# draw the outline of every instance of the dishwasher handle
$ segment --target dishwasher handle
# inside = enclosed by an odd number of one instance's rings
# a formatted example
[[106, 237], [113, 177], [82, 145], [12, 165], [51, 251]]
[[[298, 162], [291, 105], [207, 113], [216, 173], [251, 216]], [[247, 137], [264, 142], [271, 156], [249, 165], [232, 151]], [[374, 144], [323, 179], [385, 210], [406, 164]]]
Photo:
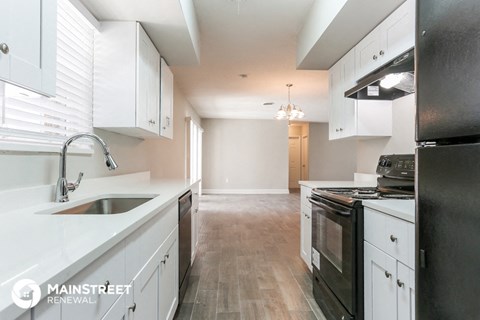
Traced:
[[179, 207], [179, 220], [189, 212], [191, 211], [192, 205], [192, 192], [193, 191], [189, 190], [179, 198], [178, 203]]

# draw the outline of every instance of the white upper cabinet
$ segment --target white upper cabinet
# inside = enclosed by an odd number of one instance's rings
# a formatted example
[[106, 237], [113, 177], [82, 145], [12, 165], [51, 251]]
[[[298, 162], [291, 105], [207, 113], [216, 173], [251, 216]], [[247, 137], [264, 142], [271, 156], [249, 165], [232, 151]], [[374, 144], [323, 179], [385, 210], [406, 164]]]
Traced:
[[392, 132], [392, 105], [390, 101], [363, 100], [356, 100], [344, 97], [344, 92], [354, 85], [355, 63], [354, 48], [329, 70], [330, 107], [329, 112], [329, 139], [332, 140], [344, 138], [365, 138], [391, 136]]
[[161, 87], [160, 92], [161, 96], [161, 100], [160, 135], [166, 138], [173, 139], [173, 118], [174, 84], [174, 80], [173, 75], [169, 67], [163, 58], [161, 60]]
[[137, 137], [154, 137], [160, 134], [160, 56], [152, 42], [142, 27], [138, 22], [102, 22], [101, 30], [95, 37], [94, 86], [94, 127]]
[[355, 64], [356, 68], [355, 79], [358, 80], [396, 57], [402, 53], [414, 47], [415, 41], [415, 0], [408, 0], [403, 4], [388, 17], [361, 41], [355, 46]]
[[56, 22], [57, 0], [0, 0], [0, 10], [2, 17], [0, 21], [0, 80], [13, 83], [39, 93], [50, 96], [55, 96], [56, 86]]

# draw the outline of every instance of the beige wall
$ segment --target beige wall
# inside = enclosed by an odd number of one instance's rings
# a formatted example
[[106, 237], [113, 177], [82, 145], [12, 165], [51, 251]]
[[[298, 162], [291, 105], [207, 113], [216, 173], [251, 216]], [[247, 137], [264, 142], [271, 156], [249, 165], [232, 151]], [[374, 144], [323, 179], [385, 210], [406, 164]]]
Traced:
[[357, 172], [366, 173], [375, 173], [377, 163], [380, 155], [385, 154], [390, 154], [415, 153], [415, 95], [412, 94], [393, 101], [393, 128], [392, 137], [368, 140], [362, 140], [358, 141], [357, 151]]
[[151, 168], [151, 172], [152, 176], [162, 178], [184, 178], [186, 173], [186, 164], [185, 159], [186, 155], [185, 122], [185, 117], [190, 117], [200, 124], [201, 119], [185, 98], [180, 90], [175, 90], [174, 101], [174, 140], [162, 138], [147, 140], [147, 146]]
[[[198, 116], [185, 99], [180, 91], [175, 88], [174, 115], [174, 140], [159, 139], [154, 141], [143, 140], [101, 130], [94, 131], [107, 142], [111, 151], [119, 165], [118, 169], [114, 171], [108, 171], [104, 163], [103, 154], [96, 145], [94, 155], [68, 155], [67, 164], [67, 174], [70, 180], [74, 180], [80, 171], [85, 172], [84, 179], [138, 172], [151, 170], [154, 177], [179, 178], [184, 178], [185, 158], [184, 119], [186, 114], [199, 120]], [[1, 152], [0, 157], [0, 190], [5, 190], [56, 183], [58, 176], [59, 154]]]
[[236, 120], [214, 119], [202, 119], [202, 126], [204, 130], [203, 139], [203, 189], [212, 189], [254, 190], [261, 189], [288, 189], [288, 127], [286, 122], [271, 120]]
[[353, 176], [356, 169], [357, 149], [355, 140], [339, 140], [329, 141], [328, 127], [328, 123], [310, 123], [309, 130], [309, 180], [337, 180], [342, 181], [353, 180]]

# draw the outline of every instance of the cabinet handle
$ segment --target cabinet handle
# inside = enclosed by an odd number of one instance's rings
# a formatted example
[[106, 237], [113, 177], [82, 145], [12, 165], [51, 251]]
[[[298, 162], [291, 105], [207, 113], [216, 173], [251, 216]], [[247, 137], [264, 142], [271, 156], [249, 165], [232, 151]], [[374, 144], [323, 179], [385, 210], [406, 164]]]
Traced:
[[402, 283], [399, 279], [397, 279], [397, 283], [398, 287], [402, 288], [404, 285], [403, 281]]
[[395, 242], [399, 239], [393, 235], [390, 235], [390, 238], [391, 242]]
[[167, 259], [169, 258], [169, 254], [165, 254], [167, 255], [163, 256]]
[[169, 127], [170, 125], [170, 117], [166, 117], [167, 126]]
[[343, 131], [343, 128], [338, 129], [341, 131]]
[[339, 132], [339, 129], [334, 130], [337, 132]]
[[149, 120], [149, 123], [155, 125], [156, 123], [156, 121], [154, 120]]
[[380, 57], [381, 56], [383, 56], [385, 52], [382, 50], [379, 52]]
[[104, 284], [104, 293], [107, 293], [108, 289], [108, 288], [110, 285], [110, 283], [108, 279]]
[[1, 43], [0, 46], [0, 51], [4, 54], [8, 54], [9, 52], [9, 48], [7, 44], [5, 43]]
[[129, 310], [132, 310], [132, 312], [135, 312], [136, 308], [136, 303], [134, 302], [132, 306], [128, 307]]
[[386, 278], [391, 278], [392, 274], [387, 271], [385, 271], [385, 274]]
[[373, 60], [377, 61], [376, 60], [378, 59], [377, 55], [373, 55]]

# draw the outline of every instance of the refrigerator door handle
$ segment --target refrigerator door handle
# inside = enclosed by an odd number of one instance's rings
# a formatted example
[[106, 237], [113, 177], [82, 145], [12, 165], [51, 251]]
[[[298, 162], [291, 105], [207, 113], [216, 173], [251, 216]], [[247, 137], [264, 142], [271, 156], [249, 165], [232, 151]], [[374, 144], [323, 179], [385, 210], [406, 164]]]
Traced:
[[426, 254], [425, 250], [421, 249], [419, 251], [419, 257], [420, 267], [422, 268], [426, 268]]

